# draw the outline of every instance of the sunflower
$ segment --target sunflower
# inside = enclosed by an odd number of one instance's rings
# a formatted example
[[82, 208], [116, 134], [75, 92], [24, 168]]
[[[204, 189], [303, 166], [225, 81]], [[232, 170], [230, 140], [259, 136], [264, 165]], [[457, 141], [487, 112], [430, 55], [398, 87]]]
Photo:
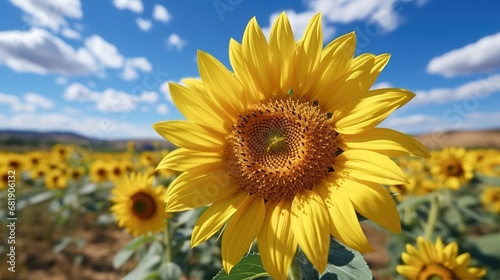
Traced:
[[111, 210], [115, 215], [118, 221], [118, 225], [124, 228], [135, 236], [146, 234], [149, 232], [154, 233], [162, 231], [165, 227], [165, 218], [169, 218], [171, 214], [164, 212], [165, 206], [163, 201], [164, 189], [162, 186], [153, 187], [152, 183], [154, 178], [143, 174], [132, 173], [128, 176], [123, 177], [121, 181], [117, 183], [115, 188], [112, 191], [113, 196], [112, 200], [113, 204]]
[[100, 183], [104, 182], [108, 180], [110, 176], [108, 168], [108, 163], [102, 160], [98, 160], [94, 162], [93, 162], [91, 166], [90, 167], [90, 176], [92, 181], [96, 183]]
[[484, 208], [493, 213], [495, 213], [500, 214], [500, 187], [487, 187], [482, 191], [481, 202], [483, 204]]
[[448, 147], [450, 148], [445, 148], [441, 151], [435, 152], [431, 161], [432, 166], [431, 171], [437, 181], [441, 183], [446, 187], [456, 190], [460, 188], [460, 186], [470, 181], [473, 177], [473, 158], [467, 154], [465, 149], [461, 147]]
[[402, 252], [402, 259], [405, 265], [398, 265], [396, 268], [397, 272], [408, 279], [417, 280], [475, 280], [479, 279], [486, 274], [486, 270], [482, 268], [469, 267], [470, 259], [469, 253], [464, 253], [458, 256], [458, 247], [456, 241], [444, 246], [441, 238], [437, 238], [435, 245], [429, 241], [420, 236], [417, 239], [418, 249], [410, 244], [406, 244], [406, 252]]
[[349, 33], [331, 42], [323, 49], [321, 15], [314, 15], [301, 39], [296, 43], [286, 14], [282, 13], [272, 27], [268, 43], [255, 18], [249, 21], [241, 44], [231, 39], [229, 55], [233, 73], [208, 53], [198, 51], [198, 64], [201, 80], [183, 79], [184, 85], [169, 83], [169, 90], [176, 105], [187, 121], [167, 121], [154, 124], [154, 130], [179, 148], [166, 155], [156, 168], [182, 172], [168, 189], [165, 198], [167, 211], [181, 211], [211, 204], [198, 220], [194, 228], [191, 241], [193, 247], [205, 241], [226, 225], [221, 240], [222, 263], [228, 273], [256, 239], [264, 267], [273, 278], [282, 279], [286, 277], [298, 245], [318, 271], [325, 271], [331, 235], [358, 251], [372, 251], [356, 216], [357, 212], [394, 232], [400, 232], [400, 220], [392, 197], [381, 184], [391, 185], [408, 183], [401, 170], [390, 158], [409, 155], [428, 156], [427, 150], [416, 140], [402, 133], [376, 126], [392, 112], [414, 97], [413, 93], [399, 88], [369, 90], [389, 59], [389, 55], [362, 54], [354, 59], [355, 33]]
[[54, 190], [59, 189], [64, 189], [67, 187], [68, 179], [60, 170], [50, 170], [45, 176], [45, 177], [44, 181], [47, 188], [50, 189]]

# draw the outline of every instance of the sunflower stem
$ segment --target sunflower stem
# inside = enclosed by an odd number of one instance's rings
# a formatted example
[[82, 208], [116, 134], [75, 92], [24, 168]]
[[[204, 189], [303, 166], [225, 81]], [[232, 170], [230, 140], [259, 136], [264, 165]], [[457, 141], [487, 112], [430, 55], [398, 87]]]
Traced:
[[425, 233], [424, 235], [426, 239], [430, 241], [431, 240], [435, 225], [438, 217], [439, 211], [438, 199], [436, 195], [434, 195], [431, 200], [430, 209], [427, 224], [425, 229]]
[[166, 226], [164, 232], [165, 253], [165, 260], [167, 263], [171, 262], [172, 258], [171, 238], [170, 233], [169, 220], [167, 220]]

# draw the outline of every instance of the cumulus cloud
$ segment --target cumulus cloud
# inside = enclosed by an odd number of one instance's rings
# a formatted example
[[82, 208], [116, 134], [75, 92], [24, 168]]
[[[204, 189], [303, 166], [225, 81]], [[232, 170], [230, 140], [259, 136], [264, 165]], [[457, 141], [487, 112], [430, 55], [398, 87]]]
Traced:
[[430, 104], [440, 104], [469, 99], [483, 100], [493, 93], [500, 92], [500, 73], [486, 78], [473, 81], [464, 84], [455, 88], [437, 88], [425, 91], [416, 91], [416, 96], [409, 104], [410, 106], [414, 106]]
[[[62, 113], [19, 113], [7, 116], [0, 114], [0, 129], [32, 130], [41, 131], [53, 131], [68, 130], [85, 136], [90, 138], [99, 139], [128, 139], [132, 138], [137, 139], [151, 138], [158, 139], [162, 138], [149, 126], [140, 125], [117, 120], [113, 120], [106, 118], [64, 114]], [[84, 145], [88, 143], [81, 143]]]
[[107, 67], [114, 68], [119, 68], [123, 65], [124, 61], [124, 57], [120, 54], [116, 46], [108, 42], [98, 35], [92, 35], [85, 40], [85, 45], [87, 48], [101, 64]]
[[61, 77], [57, 77], [55, 80], [56, 83], [60, 85], [64, 85], [68, 83], [68, 79], [65, 77], [59, 76]]
[[65, 18], [78, 19], [84, 18], [83, 17], [80, 0], [49, 0], [45, 1], [35, 0], [9, 0], [12, 4], [22, 10], [25, 14], [23, 18], [27, 22], [29, 26], [36, 27], [41, 27], [48, 28], [55, 32], [58, 32], [60, 28], [68, 25], [68, 24]]
[[430, 73], [439, 74], [448, 77], [452, 77], [462, 75], [492, 71], [500, 68], [500, 33], [496, 33], [482, 38], [476, 42], [467, 45], [461, 48], [452, 50], [440, 56], [433, 58], [429, 63], [426, 70]]
[[169, 110], [168, 106], [167, 105], [167, 104], [162, 103], [164, 104], [161, 104], [157, 105], [156, 110], [157, 113], [163, 115], [168, 114]]
[[150, 62], [144, 57], [138, 57], [134, 58], [126, 59], [125, 62], [123, 70], [122, 75], [121, 75], [124, 80], [133, 80], [138, 78], [138, 75], [137, 70], [144, 72], [151, 72], [152, 68], [152, 66]]
[[140, 29], [144, 31], [149, 31], [151, 29], [152, 25], [152, 21], [150, 20], [145, 19], [138, 17], [136, 20], [136, 22]]
[[176, 51], [181, 51], [186, 44], [186, 41], [183, 39], [178, 35], [174, 33], [171, 33], [167, 39], [167, 46], [168, 44], [169, 48], [174, 48], [178, 50]]
[[142, 13], [143, 9], [143, 5], [142, 0], [114, 0], [113, 3], [116, 8], [121, 10], [126, 9], [127, 9], [136, 13]]
[[139, 103], [143, 104], [154, 103], [158, 100], [158, 96], [157, 92], [151, 91], [145, 91], [137, 95], [129, 94], [129, 93], [112, 88], [108, 88], [101, 92], [89, 89], [88, 87], [80, 83], [72, 83], [63, 91], [63, 98], [68, 101], [83, 102], [89, 102], [94, 103], [98, 111], [105, 112], [124, 112], [136, 110]]
[[54, 108], [54, 102], [51, 100], [37, 93], [29, 92], [25, 94], [24, 93], [23, 98], [16, 97], [18, 96], [2, 93], [0, 93], [0, 104], [4, 104], [8, 105], [13, 112], [33, 112], [39, 109], [44, 109], [46, 110]]
[[171, 20], [171, 16], [167, 9], [163, 6], [159, 4], [155, 4], [154, 6], [153, 15], [153, 19], [166, 23], [170, 21]]
[[85, 75], [96, 71], [96, 62], [94, 58], [88, 50], [84, 48], [75, 49], [47, 31], [39, 28], [33, 28], [28, 31], [6, 31], [0, 32], [0, 63], [4, 64], [18, 72], [28, 72], [40, 74]]
[[387, 82], [377, 82], [379, 83], [375, 83], [371, 88], [371, 90], [385, 88], [391, 88], [393, 87], [391, 83]]
[[71, 39], [77, 40], [81, 39], [81, 34], [77, 31], [73, 29], [65, 27], [64, 29], [63, 27], [61, 34], [65, 37]]

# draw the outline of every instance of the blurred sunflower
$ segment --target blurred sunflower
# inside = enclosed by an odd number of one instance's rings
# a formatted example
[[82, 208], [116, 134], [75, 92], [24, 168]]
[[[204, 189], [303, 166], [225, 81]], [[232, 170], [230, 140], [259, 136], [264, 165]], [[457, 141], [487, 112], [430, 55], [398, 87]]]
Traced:
[[4, 166], [0, 166], [0, 190], [8, 188], [9, 178], [10, 177], [9, 170], [10, 170], [8, 167]]
[[84, 170], [83, 166], [79, 166], [75, 168], [70, 169], [69, 174], [68, 174], [70, 179], [74, 180], [78, 180], [82, 178], [85, 174], [85, 168]]
[[96, 160], [91, 164], [89, 172], [90, 173], [91, 181], [95, 182], [96, 183], [100, 183], [104, 182], [108, 180], [110, 175], [109, 172], [108, 167], [108, 163], [104, 161], [100, 160]]
[[108, 171], [110, 180], [115, 181], [120, 180], [124, 175], [125, 177], [126, 173], [125, 167], [122, 163], [121, 161], [114, 161], [108, 164]]
[[320, 14], [312, 18], [302, 38], [296, 43], [286, 14], [282, 13], [273, 25], [268, 43], [255, 18], [251, 19], [243, 36], [242, 44], [231, 39], [229, 55], [234, 74], [220, 62], [206, 52], [198, 52], [198, 64], [201, 80], [183, 79], [184, 86], [170, 82], [169, 90], [176, 105], [188, 121], [167, 121], [153, 125], [156, 131], [179, 148], [169, 153], [156, 168], [183, 172], [170, 186], [165, 197], [168, 211], [180, 211], [212, 204], [198, 219], [191, 238], [191, 246], [196, 246], [211, 237], [226, 224], [221, 242], [223, 268], [229, 272], [245, 253], [256, 238], [264, 267], [273, 278], [282, 279], [286, 277], [298, 246], [321, 273], [326, 267], [331, 235], [358, 251], [372, 251], [356, 216], [356, 212], [397, 233], [401, 229], [399, 217], [392, 197], [381, 184], [391, 185], [408, 183], [402, 171], [390, 158], [409, 155], [428, 156], [427, 150], [416, 140], [402, 133], [376, 126], [392, 112], [414, 98], [414, 93], [398, 88], [369, 90], [390, 58], [388, 54], [379, 55], [363, 54], [355, 58], [355, 34], [350, 33], [340, 37], [323, 48]]
[[154, 178], [143, 174], [132, 173], [130, 176], [123, 177], [112, 191], [113, 197], [112, 199], [113, 205], [110, 210], [115, 214], [120, 227], [124, 227], [135, 236], [146, 234], [150, 232], [154, 233], [162, 231], [165, 227], [166, 223], [165, 219], [172, 215], [165, 212], [165, 205], [163, 201], [164, 189], [162, 186], [153, 187], [152, 183]]
[[448, 147], [450, 148], [445, 148], [441, 151], [434, 152], [430, 161], [432, 166], [431, 171], [438, 182], [443, 184], [444, 186], [455, 190], [460, 188], [460, 186], [470, 181], [473, 177], [473, 158], [467, 155], [465, 149], [461, 147]]
[[500, 187], [487, 187], [482, 191], [481, 202], [483, 204], [484, 208], [493, 213], [495, 213], [500, 214]]
[[62, 174], [60, 170], [51, 170], [45, 175], [44, 180], [45, 184], [48, 189], [54, 189], [52, 190], [59, 189], [65, 189], [67, 186], [68, 180], [66, 176]]
[[470, 259], [469, 253], [464, 253], [458, 256], [458, 247], [456, 241], [445, 246], [439, 237], [434, 244], [420, 236], [417, 239], [418, 249], [410, 244], [406, 244], [406, 252], [402, 252], [402, 259], [405, 265], [398, 265], [396, 268], [397, 272], [408, 279], [415, 280], [477, 280], [486, 274], [486, 270], [482, 268], [469, 267]]

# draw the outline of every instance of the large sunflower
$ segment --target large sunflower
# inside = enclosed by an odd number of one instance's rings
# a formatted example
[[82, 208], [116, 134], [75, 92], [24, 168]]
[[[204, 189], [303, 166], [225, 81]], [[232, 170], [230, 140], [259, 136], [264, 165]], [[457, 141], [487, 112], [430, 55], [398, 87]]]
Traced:
[[404, 264], [396, 267], [397, 272], [408, 279], [415, 280], [477, 280], [486, 274], [486, 270], [482, 268], [469, 267], [470, 259], [469, 253], [464, 253], [458, 256], [458, 247], [456, 241], [445, 246], [440, 238], [437, 239], [435, 245], [429, 241], [420, 236], [417, 239], [418, 249], [410, 244], [406, 244], [406, 252], [403, 252], [402, 257]]
[[166, 223], [165, 219], [172, 215], [165, 212], [165, 205], [163, 201], [164, 190], [163, 186], [153, 187], [152, 183], [154, 178], [143, 174], [132, 173], [130, 176], [124, 176], [121, 181], [117, 182], [116, 186], [112, 191], [113, 196], [112, 201], [114, 203], [110, 210], [115, 214], [118, 221], [118, 225], [125, 228], [135, 236], [146, 234], [149, 232], [154, 233], [162, 231], [165, 227]]
[[355, 44], [354, 32], [344, 35], [322, 48], [321, 15], [314, 16], [301, 39], [295, 42], [287, 16], [283, 12], [272, 26], [268, 43], [255, 18], [249, 21], [241, 44], [231, 39], [229, 55], [233, 73], [216, 59], [205, 52], [198, 52], [198, 63], [201, 80], [184, 79], [184, 85], [169, 83], [170, 92], [177, 107], [188, 121], [168, 121], [154, 124], [155, 130], [179, 148], [169, 153], [158, 165], [158, 169], [168, 169], [183, 172], [169, 187], [166, 196], [167, 211], [180, 211], [211, 204], [195, 224], [191, 242], [193, 247], [202, 243], [226, 225], [221, 242], [223, 267], [228, 272], [242, 257], [256, 238], [263, 263], [269, 274], [278, 279], [286, 278], [298, 245], [316, 268], [322, 272], [326, 267], [331, 235], [356, 250], [372, 251], [356, 217], [357, 212], [394, 232], [400, 231], [400, 220], [394, 203], [389, 193], [381, 184], [403, 184], [408, 182], [401, 170], [389, 157], [414, 155], [428, 156], [426, 149], [411, 137], [389, 129], [375, 127], [393, 111], [408, 102], [415, 94], [398, 88], [369, 90], [388, 60], [390, 55], [363, 54], [353, 59]]

